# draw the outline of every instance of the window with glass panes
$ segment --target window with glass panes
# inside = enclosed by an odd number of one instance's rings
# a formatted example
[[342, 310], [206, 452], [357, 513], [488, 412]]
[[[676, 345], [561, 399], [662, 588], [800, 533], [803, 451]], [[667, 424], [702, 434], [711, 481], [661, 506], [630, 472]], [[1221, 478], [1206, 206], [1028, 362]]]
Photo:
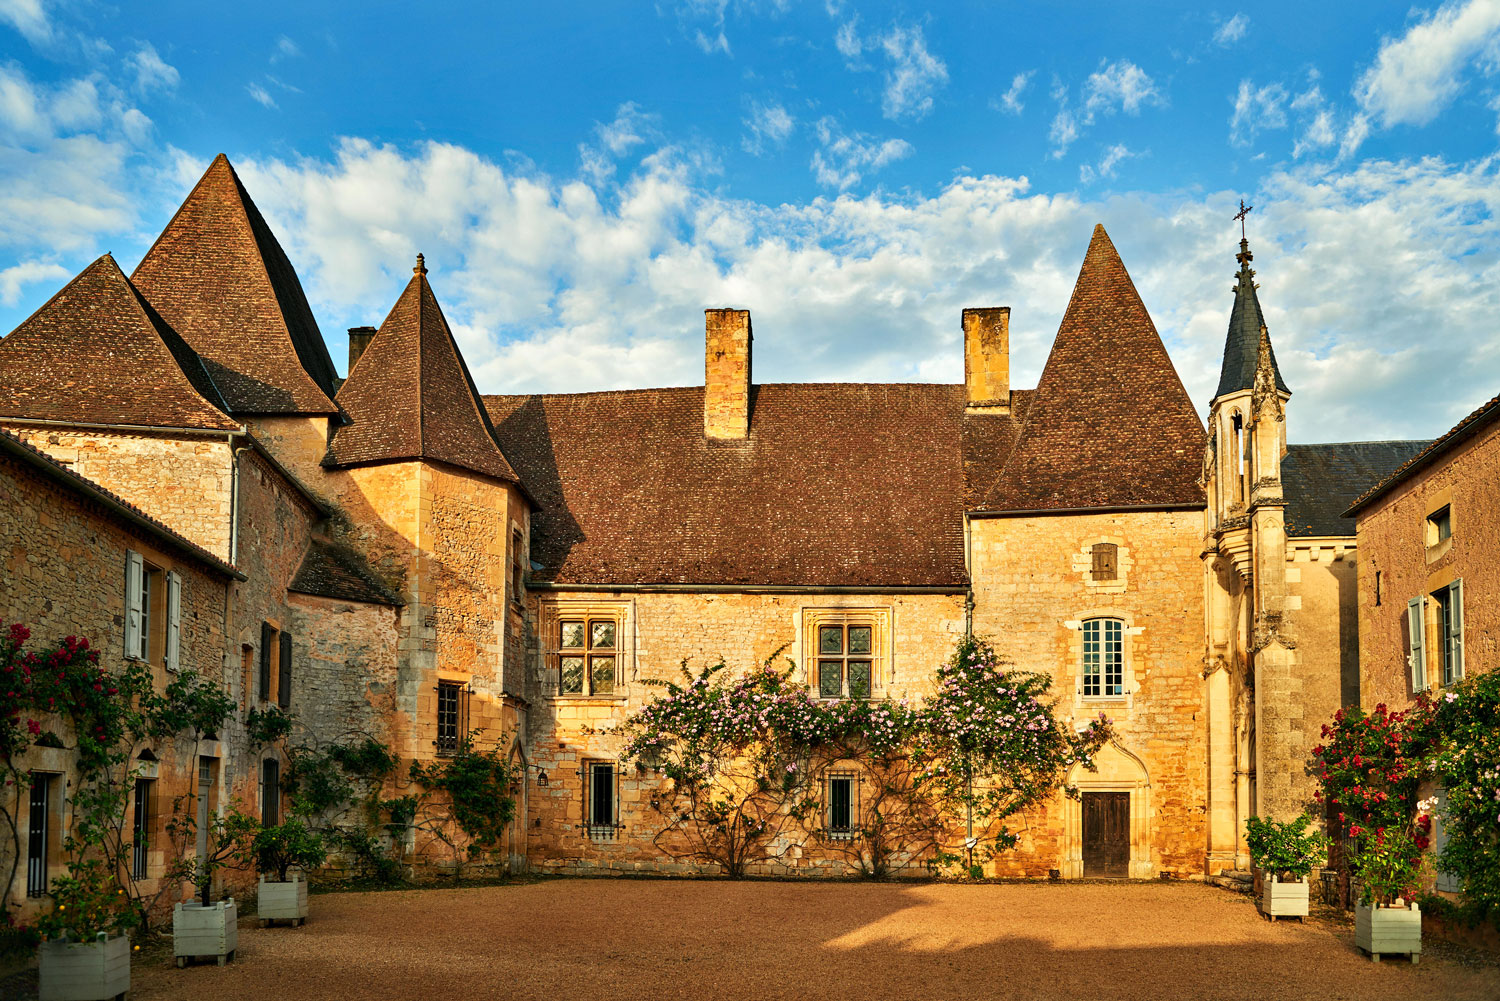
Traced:
[[615, 694], [618, 626], [616, 620], [607, 618], [581, 618], [560, 620], [559, 665], [559, 693], [565, 695], [584, 695], [611, 696]]
[[874, 630], [871, 624], [841, 623], [819, 625], [817, 641], [817, 693], [822, 698], [870, 698], [873, 678]]
[[851, 838], [854, 832], [856, 777], [853, 773], [840, 772], [831, 774], [828, 779], [826, 832], [830, 838]]
[[1089, 619], [1083, 623], [1083, 696], [1106, 697], [1123, 695], [1123, 623], [1117, 619]]

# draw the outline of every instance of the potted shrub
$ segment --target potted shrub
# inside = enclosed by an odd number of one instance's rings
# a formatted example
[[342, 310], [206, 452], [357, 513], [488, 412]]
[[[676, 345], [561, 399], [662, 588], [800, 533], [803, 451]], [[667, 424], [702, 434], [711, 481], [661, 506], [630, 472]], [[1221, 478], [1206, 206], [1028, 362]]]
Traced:
[[263, 927], [275, 920], [289, 920], [299, 924], [305, 923], [308, 912], [308, 887], [305, 872], [323, 865], [327, 854], [320, 835], [311, 831], [300, 820], [292, 819], [280, 825], [261, 829], [250, 844], [250, 855], [260, 876], [257, 903], [257, 912]]
[[[237, 946], [237, 906], [232, 896], [212, 902], [211, 891], [215, 874], [246, 854], [246, 845], [258, 828], [257, 822], [233, 808], [226, 814], [210, 821], [198, 839], [198, 853], [192, 857], [179, 858], [168, 871], [169, 877], [194, 881], [198, 891], [195, 900], [175, 904], [173, 914], [174, 956], [179, 968], [196, 957], [214, 957], [221, 966], [233, 959]], [[190, 817], [180, 816], [167, 826], [177, 837], [192, 832], [197, 826]]]
[[1261, 911], [1270, 921], [1282, 916], [1293, 916], [1305, 921], [1309, 906], [1308, 877], [1313, 867], [1326, 859], [1327, 840], [1318, 832], [1307, 832], [1312, 819], [1304, 813], [1294, 820], [1282, 823], [1269, 818], [1249, 817], [1246, 823], [1246, 839], [1253, 863], [1262, 874], [1262, 890], [1258, 902]]
[[1351, 856], [1351, 863], [1361, 882], [1361, 892], [1355, 907], [1355, 944], [1378, 962], [1382, 955], [1407, 954], [1413, 963], [1418, 962], [1421, 946], [1421, 912], [1414, 899], [1419, 883], [1431, 817], [1423, 812], [1408, 825], [1368, 830], [1355, 826], [1349, 832], [1360, 839]]
[[53, 880], [53, 909], [38, 919], [36, 927], [43, 940], [38, 948], [40, 1001], [101, 1001], [118, 997], [130, 990], [130, 942], [126, 931], [138, 923], [139, 913], [100, 859], [74, 861], [69, 875]]

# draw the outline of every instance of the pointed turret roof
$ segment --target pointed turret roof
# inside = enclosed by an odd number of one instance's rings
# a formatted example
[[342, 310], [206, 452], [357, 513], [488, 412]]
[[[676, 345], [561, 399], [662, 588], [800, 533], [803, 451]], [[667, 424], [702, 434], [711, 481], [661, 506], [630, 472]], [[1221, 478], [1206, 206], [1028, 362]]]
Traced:
[[225, 156], [218, 155], [132, 274], [133, 282], [169, 323], [201, 354], [234, 412], [260, 414], [333, 413], [336, 372], [293, 267]]
[[[1261, 333], [1265, 323], [1253, 279], [1255, 272], [1248, 266], [1253, 257], [1248, 248], [1248, 241], [1242, 238], [1237, 259], [1240, 266], [1234, 291], [1235, 299], [1230, 318], [1219, 384], [1214, 398], [1233, 392], [1250, 390], [1254, 387]], [[1270, 359], [1277, 390], [1290, 393], [1281, 375], [1272, 349]]]
[[240, 426], [225, 413], [228, 407], [201, 359], [148, 304], [107, 253], [86, 268], [0, 343], [0, 416], [38, 420], [233, 430]]
[[1127, 507], [1172, 507], [1204, 504], [1203, 490], [1198, 482], [1206, 433], [1116, 249], [1102, 226], [1096, 226], [1071, 298], [1015, 446], [983, 509], [1011, 511]]
[[502, 451], [466, 365], [427, 278], [420, 254], [415, 274], [340, 388], [336, 401], [352, 421], [334, 434], [324, 461], [327, 466], [343, 466], [421, 459], [440, 461], [504, 480], [520, 481]]

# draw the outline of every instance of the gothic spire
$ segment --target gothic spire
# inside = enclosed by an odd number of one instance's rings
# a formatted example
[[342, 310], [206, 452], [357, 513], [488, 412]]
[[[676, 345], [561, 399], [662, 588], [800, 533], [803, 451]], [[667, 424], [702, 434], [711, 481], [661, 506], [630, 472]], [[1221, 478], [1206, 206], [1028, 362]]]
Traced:
[[[1236, 259], [1240, 266], [1234, 291], [1235, 299], [1230, 318], [1220, 378], [1215, 398], [1234, 392], [1253, 389], [1255, 378], [1265, 320], [1258, 300], [1254, 278], [1255, 272], [1249, 267], [1253, 257], [1246, 239], [1242, 238]], [[1276, 389], [1290, 393], [1283, 379], [1267, 339], [1267, 346]]]

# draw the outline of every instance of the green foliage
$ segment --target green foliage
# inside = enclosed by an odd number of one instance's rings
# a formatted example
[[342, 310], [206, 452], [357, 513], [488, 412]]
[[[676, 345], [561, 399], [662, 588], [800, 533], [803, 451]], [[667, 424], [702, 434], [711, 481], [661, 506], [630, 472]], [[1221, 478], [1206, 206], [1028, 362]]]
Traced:
[[29, 955], [33, 952], [41, 940], [41, 935], [35, 926], [16, 924], [10, 913], [0, 914], [0, 962]]
[[1480, 916], [1488, 916], [1500, 925], [1500, 670], [1469, 677], [1436, 701], [1435, 747], [1430, 763], [1440, 784], [1447, 790], [1442, 820], [1447, 842], [1438, 863], [1441, 869], [1458, 877], [1465, 901]]
[[306, 872], [318, 868], [326, 861], [327, 853], [321, 836], [309, 830], [301, 820], [291, 819], [280, 825], [262, 828], [255, 833], [248, 847], [248, 861], [252, 861], [257, 871], [263, 875], [274, 876], [276, 881], [287, 882], [289, 870], [294, 867]]
[[[260, 829], [258, 822], [244, 813], [234, 804], [227, 812], [209, 818], [206, 830], [206, 853], [175, 858], [167, 867], [167, 879], [194, 882], [198, 888], [202, 905], [209, 906], [213, 875], [223, 868], [239, 868], [250, 855], [250, 846]], [[190, 810], [178, 809], [166, 825], [168, 834], [177, 842], [183, 844], [196, 841], [197, 823]]]
[[1351, 863], [1361, 882], [1361, 901], [1366, 904], [1390, 905], [1399, 898], [1409, 901], [1415, 897], [1425, 865], [1423, 851], [1417, 844], [1417, 837], [1425, 835], [1425, 830], [1417, 828], [1415, 822], [1378, 828], [1359, 837], [1351, 857]]
[[395, 770], [397, 759], [393, 752], [384, 744], [372, 737], [367, 737], [353, 744], [336, 744], [329, 747], [326, 752], [330, 760], [339, 766], [347, 775], [368, 780], [383, 780]]
[[1270, 818], [1251, 817], [1246, 820], [1246, 840], [1254, 864], [1266, 873], [1277, 875], [1287, 874], [1300, 880], [1309, 876], [1313, 868], [1326, 862], [1327, 838], [1317, 832], [1307, 832], [1312, 820], [1305, 812], [1294, 820], [1282, 823]]
[[425, 763], [414, 760], [410, 766], [410, 779], [425, 789], [446, 794], [450, 803], [452, 818], [477, 848], [487, 850], [498, 846], [515, 815], [515, 799], [512, 788], [517, 779], [510, 762], [493, 749], [481, 751], [475, 748], [471, 735], [460, 742], [454, 755]]
[[139, 670], [145, 675], [139, 690], [141, 710], [147, 719], [146, 734], [158, 738], [174, 736], [180, 733], [194, 733], [213, 739], [223, 723], [235, 711], [235, 704], [219, 686], [190, 671], [183, 671], [167, 685], [164, 692], [158, 695], [151, 686], [148, 668], [139, 662], [132, 662], [132, 669]]
[[332, 829], [327, 832], [328, 843], [353, 863], [358, 879], [385, 885], [392, 885], [401, 882], [401, 869], [399, 863], [385, 852], [378, 839], [365, 830], [358, 828], [341, 827]]
[[258, 745], [267, 745], [286, 738], [290, 734], [293, 723], [293, 715], [275, 706], [271, 706], [264, 709], [252, 706], [246, 718], [246, 731], [251, 741]]
[[66, 939], [75, 942], [93, 941], [101, 932], [110, 935], [122, 933], [140, 923], [140, 915], [106, 862], [98, 857], [73, 861], [68, 875], [54, 879], [51, 892], [53, 907], [37, 919], [36, 928], [44, 940]]

